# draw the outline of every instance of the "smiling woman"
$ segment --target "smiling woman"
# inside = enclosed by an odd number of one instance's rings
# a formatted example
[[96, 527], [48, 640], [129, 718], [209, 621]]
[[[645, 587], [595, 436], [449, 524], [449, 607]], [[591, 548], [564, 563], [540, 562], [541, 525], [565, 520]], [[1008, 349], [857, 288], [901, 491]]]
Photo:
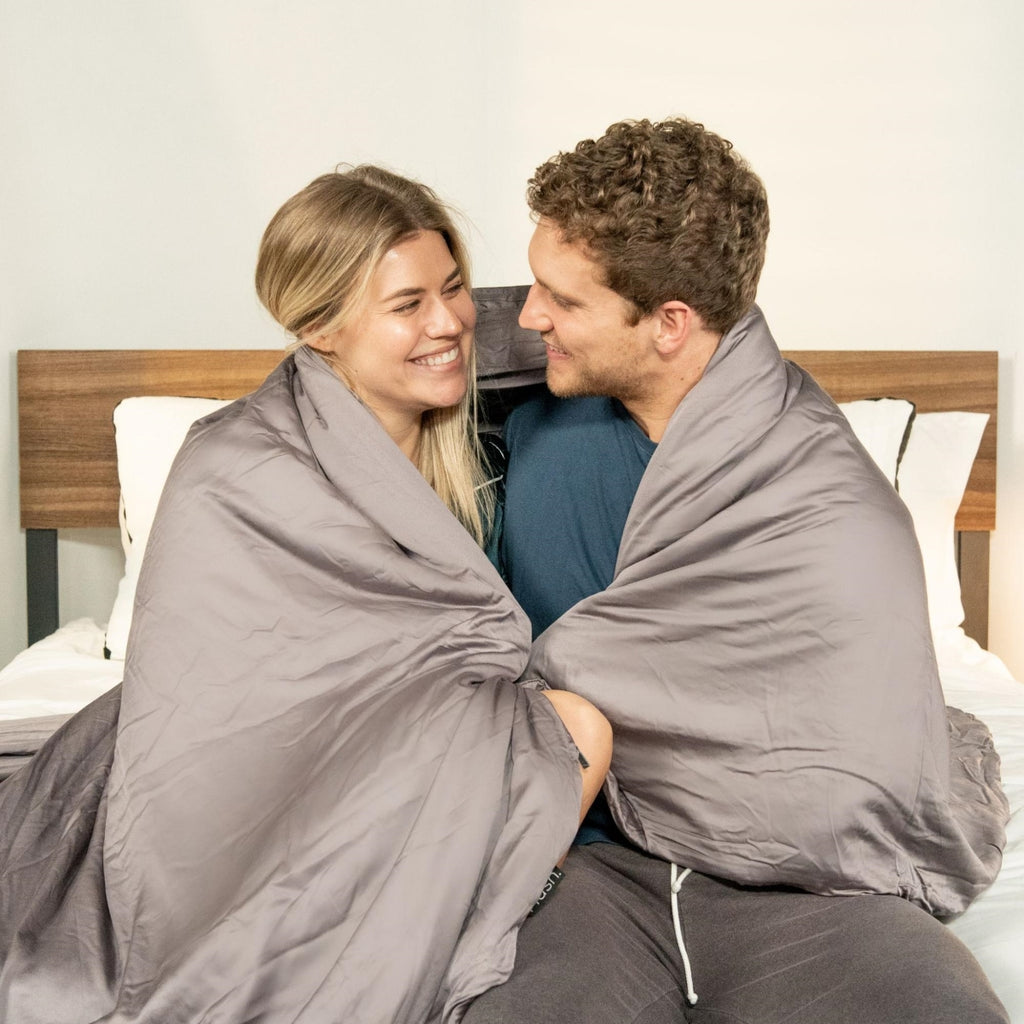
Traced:
[[[465, 247], [447, 209], [427, 186], [368, 165], [319, 177], [285, 203], [268, 225], [261, 244], [256, 273], [256, 289], [267, 310], [296, 337], [296, 343], [318, 353], [356, 397], [371, 411], [389, 436], [480, 544], [485, 544], [495, 519], [494, 477], [487, 471], [476, 431], [475, 351], [473, 341], [476, 314], [468, 283], [469, 265]], [[582, 815], [599, 792], [610, 762], [612, 740], [607, 722], [593, 706], [567, 693], [545, 694], [582, 752]]]

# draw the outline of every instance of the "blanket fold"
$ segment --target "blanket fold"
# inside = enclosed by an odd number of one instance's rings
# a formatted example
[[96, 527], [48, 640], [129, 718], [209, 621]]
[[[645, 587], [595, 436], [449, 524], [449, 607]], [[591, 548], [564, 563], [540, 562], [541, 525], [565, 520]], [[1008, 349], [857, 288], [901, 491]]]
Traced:
[[[457, 1021], [474, 995], [509, 976], [517, 930], [576, 828], [580, 786], [576, 749], [549, 702], [536, 690], [515, 684], [528, 657], [529, 625], [487, 559], [369, 413], [315, 354], [300, 349], [256, 392], [194, 425], [164, 490], [140, 579], [114, 739], [108, 696], [74, 718], [23, 771], [0, 788], [5, 962], [0, 975], [0, 1018], [21, 1022], [362, 1022]], [[77, 785], [73, 804], [39, 796], [66, 787], [73, 763], [91, 763], [90, 786]], [[44, 820], [68, 834], [58, 856], [33, 838]]]
[[956, 913], [996, 877], [1008, 808], [998, 783], [998, 759], [982, 724], [948, 726], [928, 624], [922, 565], [908, 511], [852, 433], [840, 411], [803, 370], [784, 361], [756, 307], [725, 336], [704, 375], [677, 410], [642, 479], [626, 523], [612, 586], [571, 608], [535, 642], [529, 670], [594, 702], [614, 724], [615, 753], [607, 789], [613, 814], [627, 838], [660, 857], [749, 885], [790, 885], [822, 894], [895, 893], [941, 915]]

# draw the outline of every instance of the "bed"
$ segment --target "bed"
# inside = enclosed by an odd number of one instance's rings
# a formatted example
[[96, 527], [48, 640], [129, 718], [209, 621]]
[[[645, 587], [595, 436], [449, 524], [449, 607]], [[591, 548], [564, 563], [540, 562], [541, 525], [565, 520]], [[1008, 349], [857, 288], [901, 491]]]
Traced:
[[[253, 390], [282, 358], [277, 350], [24, 351], [17, 353], [21, 522], [26, 534], [28, 647], [0, 672], [0, 780], [15, 771], [62, 721], [120, 680], [135, 580], [163, 476], [190, 422], [213, 406]], [[995, 884], [950, 926], [973, 950], [1017, 1024], [1024, 1024], [1024, 977], [1019, 967], [1024, 935], [1024, 686], [987, 650], [988, 536], [994, 528], [998, 360], [995, 352], [798, 351], [786, 355], [807, 369], [846, 411], [863, 443], [900, 491], [913, 514], [925, 563], [934, 638], [947, 702], [979, 716], [990, 726], [1002, 759], [1004, 787], [1013, 809], [1002, 870]], [[517, 327], [516, 316], [525, 288], [477, 289], [479, 369], [486, 421], [498, 425], [509, 407], [542, 383], [544, 350], [537, 336]], [[57, 598], [57, 530], [76, 527], [120, 528], [127, 567], [108, 624], [79, 620], [61, 626]]]

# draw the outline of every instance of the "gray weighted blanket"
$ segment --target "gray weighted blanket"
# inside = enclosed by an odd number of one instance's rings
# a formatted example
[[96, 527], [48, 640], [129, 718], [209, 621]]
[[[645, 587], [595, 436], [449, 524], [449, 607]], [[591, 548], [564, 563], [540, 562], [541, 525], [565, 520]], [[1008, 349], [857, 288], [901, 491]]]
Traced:
[[529, 624], [485, 556], [376, 422], [317, 356], [300, 349], [256, 392], [195, 425], [175, 464], [147, 547], [122, 685], [71, 720], [27, 767], [0, 788], [0, 1019], [20, 1024], [73, 1022], [338, 1022], [368, 1024], [458, 1020], [469, 999], [510, 974], [517, 930], [576, 828], [580, 784], [576, 750], [546, 698], [518, 684], [529, 651]]
[[748, 885], [788, 885], [824, 894], [894, 893], [942, 916], [958, 912], [993, 880], [1000, 864], [1008, 806], [1000, 788], [998, 759], [984, 724], [944, 706], [932, 648], [921, 563], [908, 512], [833, 404], [806, 373], [783, 360], [757, 308], [726, 335], [699, 383], [681, 403], [646, 471], [627, 520], [612, 586], [570, 609], [535, 641], [529, 668], [554, 686], [579, 692], [605, 711], [615, 729], [615, 753], [608, 788], [613, 815], [628, 838], [659, 857]]

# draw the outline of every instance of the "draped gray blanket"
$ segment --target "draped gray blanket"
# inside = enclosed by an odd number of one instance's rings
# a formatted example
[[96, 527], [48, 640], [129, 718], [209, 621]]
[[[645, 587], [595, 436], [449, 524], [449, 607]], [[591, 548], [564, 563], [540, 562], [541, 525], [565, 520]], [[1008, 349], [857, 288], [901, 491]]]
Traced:
[[370, 415], [315, 355], [303, 350], [286, 360], [258, 391], [195, 425], [176, 462], [150, 538], [138, 592], [124, 683], [71, 720], [24, 770], [0, 787], [0, 1019], [13, 1022], [342, 1022], [356, 1024], [458, 1020], [469, 1000], [511, 973], [517, 930], [576, 828], [580, 785], [576, 750], [550, 705], [535, 689], [515, 684], [528, 658], [529, 624], [486, 558]]
[[627, 519], [612, 586], [569, 610], [535, 642], [530, 668], [556, 687], [580, 692], [605, 712], [615, 730], [615, 752], [607, 791], [615, 819], [628, 838], [659, 857], [745, 884], [793, 886], [823, 894], [895, 893], [943, 916], [960, 911], [996, 876], [1000, 863], [1008, 808], [998, 782], [998, 761], [986, 727], [960, 712], [951, 712], [948, 724], [933, 655], [920, 559], [909, 515], [833, 403], [801, 369], [783, 361], [759, 311], [755, 309], [725, 336], [701, 380], [681, 403], [649, 465]]

